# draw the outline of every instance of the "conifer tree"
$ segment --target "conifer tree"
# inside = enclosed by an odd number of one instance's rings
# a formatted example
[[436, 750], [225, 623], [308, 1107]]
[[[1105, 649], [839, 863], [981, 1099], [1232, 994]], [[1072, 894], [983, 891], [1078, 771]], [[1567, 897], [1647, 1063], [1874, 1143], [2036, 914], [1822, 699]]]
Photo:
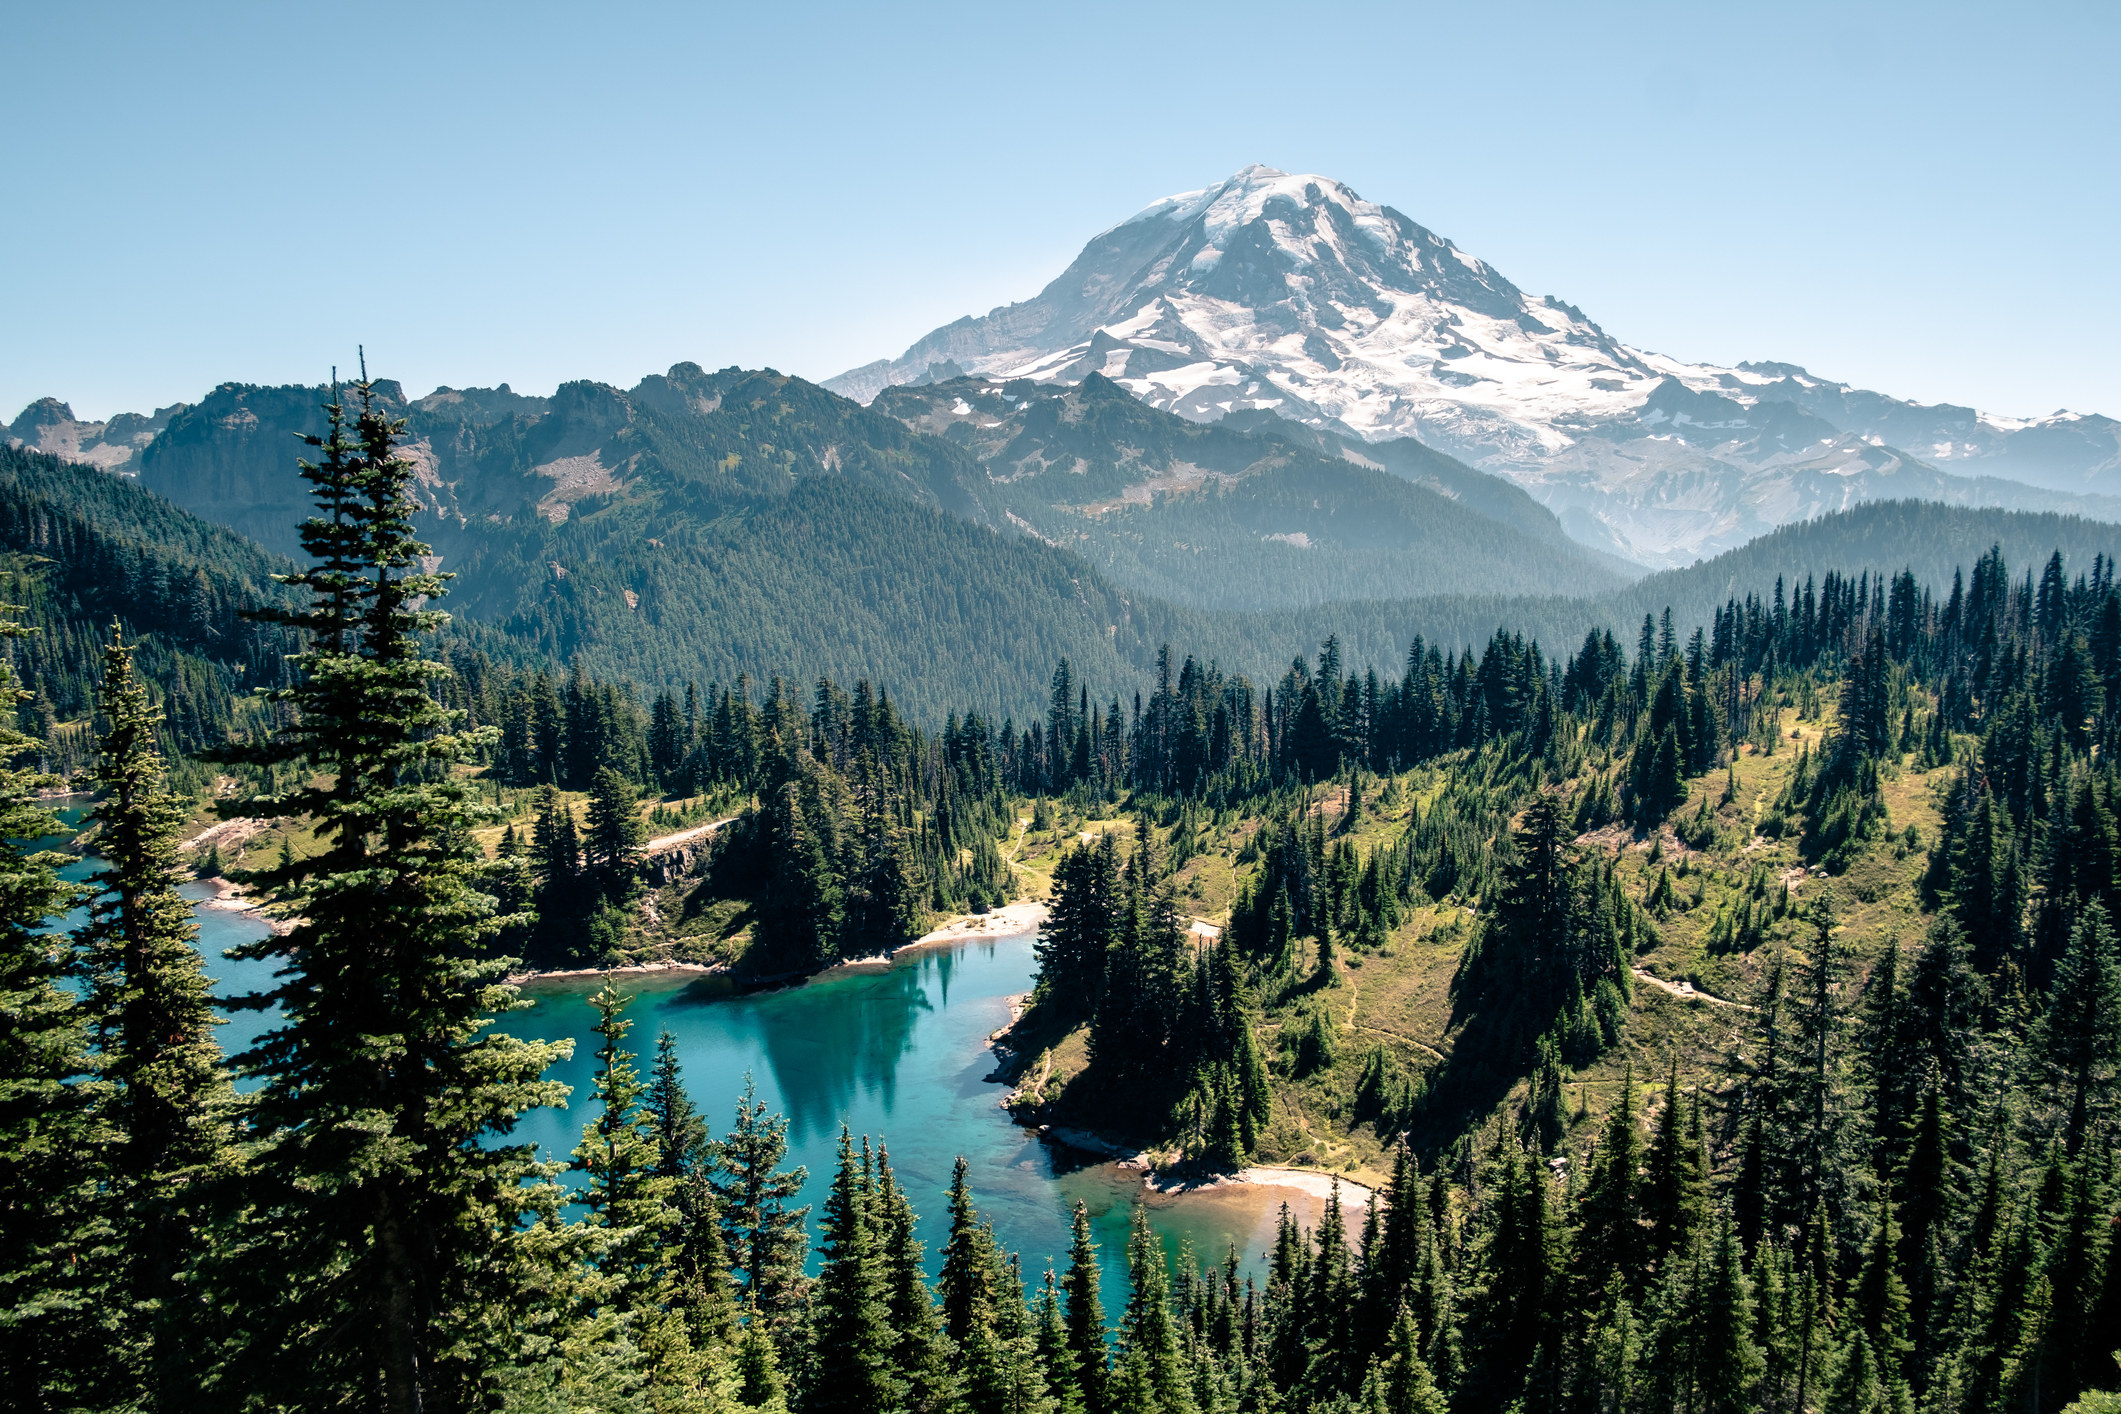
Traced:
[[875, 1195], [872, 1181], [857, 1162], [849, 1131], [842, 1125], [834, 1183], [824, 1207], [820, 1249], [824, 1259], [816, 1291], [816, 1376], [810, 1387], [808, 1408], [817, 1411], [844, 1411], [848, 1414], [886, 1414], [903, 1408], [909, 1391], [895, 1364], [898, 1334], [891, 1326], [889, 1278], [872, 1216]]
[[1859, 1046], [1866, 1090], [1865, 1101], [1873, 1168], [1889, 1169], [1908, 1117], [1903, 1111], [1909, 1097], [1907, 1050], [1903, 1042], [1905, 999], [1899, 976], [1899, 947], [1896, 940], [1866, 983], [1861, 1014]]
[[973, 1414], [1046, 1414], [1052, 1402], [1038, 1365], [1034, 1333], [1013, 1264], [1004, 1262], [991, 1226], [980, 1220], [966, 1181], [967, 1164], [961, 1155], [956, 1163], [949, 1198], [951, 1230], [946, 1244], [939, 1286], [946, 1331], [963, 1355], [966, 1397]]
[[1694, 1385], [1703, 1414], [1740, 1414], [1753, 1408], [1752, 1395], [1764, 1362], [1752, 1339], [1753, 1317], [1750, 1287], [1742, 1268], [1739, 1245], [1728, 1220], [1722, 1226], [1707, 1264], [1699, 1298], [1697, 1352]]
[[1808, 1215], [1824, 1204], [1830, 1212], [1842, 1212], [1847, 1180], [1844, 1146], [1846, 1136], [1844, 1011], [1838, 993], [1845, 955], [1837, 930], [1832, 890], [1826, 886], [1812, 909], [1812, 939], [1799, 967], [1791, 999], [1794, 1060], [1789, 1075], [1786, 1127], [1780, 1138], [1784, 1169], [1781, 1179], [1782, 1212], [1790, 1218]]
[[1867, 1334], [1859, 1328], [1852, 1333], [1844, 1349], [1821, 1406], [1825, 1414], [1896, 1414], [1895, 1405], [1888, 1393], [1888, 1385]]
[[1100, 1295], [1100, 1272], [1085, 1205], [1079, 1201], [1074, 1206], [1071, 1219], [1072, 1234], [1068, 1268], [1063, 1281], [1068, 1346], [1074, 1362], [1076, 1378], [1087, 1414], [1104, 1414], [1109, 1407], [1107, 1394], [1108, 1356], [1106, 1319]]
[[1310, 1348], [1308, 1380], [1313, 1388], [1322, 1392], [1345, 1386], [1362, 1371], [1361, 1356], [1355, 1345], [1354, 1316], [1356, 1285], [1350, 1267], [1345, 1221], [1341, 1204], [1338, 1177], [1332, 1179], [1325, 1211], [1318, 1227], [1301, 1310], [1304, 1337]]
[[1878, 1217], [1857, 1278], [1849, 1294], [1848, 1319], [1867, 1336], [1868, 1351], [1891, 1380], [1898, 1377], [1911, 1344], [1908, 1338], [1908, 1290], [1900, 1274], [1901, 1235], [1889, 1196], [1880, 1198]]
[[672, 1201], [677, 1177], [663, 1171], [656, 1133], [656, 1118], [642, 1103], [649, 1091], [640, 1081], [633, 1054], [623, 1044], [632, 1024], [621, 1015], [630, 1000], [608, 981], [589, 999], [599, 1015], [595, 1030], [600, 1039], [592, 1091], [597, 1111], [585, 1124], [572, 1166], [586, 1177], [578, 1199], [588, 1210], [587, 1224], [607, 1235], [599, 1263], [626, 1285], [652, 1280], [667, 1229], [677, 1222]]
[[1275, 972], [1286, 974], [1294, 969], [1296, 940], [1290, 899], [1286, 885], [1277, 885], [1270, 909], [1266, 944], [1264, 955]]
[[1643, 1353], [1640, 1327], [1620, 1272], [1610, 1275], [1584, 1342], [1578, 1379], [1580, 1403], [1602, 1414], [1616, 1414], [1635, 1407]]
[[623, 1041], [631, 1025], [621, 1014], [629, 1000], [608, 982], [590, 999], [598, 1013], [598, 1065], [593, 1084], [597, 1112], [585, 1125], [572, 1166], [587, 1179], [577, 1197], [587, 1210], [585, 1223], [594, 1238], [591, 1261], [604, 1280], [595, 1290], [604, 1305], [624, 1314], [623, 1333], [639, 1357], [642, 1377], [653, 1405], [676, 1408], [699, 1396], [709, 1369], [676, 1307], [682, 1298], [676, 1263], [680, 1179], [663, 1172], [656, 1142], [656, 1117], [641, 1103], [648, 1092]]
[[950, 1341], [945, 1337], [923, 1266], [923, 1246], [916, 1237], [916, 1217], [904, 1191], [898, 1186], [886, 1152], [880, 1145], [876, 1165], [876, 1213], [881, 1232], [881, 1250], [886, 1269], [891, 1324], [898, 1337], [894, 1363], [908, 1385], [907, 1408], [920, 1414], [954, 1408], [964, 1382]]
[[1641, 1220], [1643, 1214], [1642, 1151], [1634, 1104], [1633, 1060], [1629, 1061], [1622, 1080], [1619, 1104], [1610, 1115], [1579, 1210], [1576, 1249], [1582, 1261], [1578, 1276], [1586, 1294], [1602, 1291], [1610, 1277], [1617, 1275], [1631, 1282], [1641, 1281], [1647, 1248]]
[[1102, 999], [1107, 959], [1117, 926], [1118, 865], [1112, 835], [1106, 832], [1097, 844], [1074, 847], [1056, 863], [1052, 903], [1035, 945], [1040, 964], [1040, 994], [1067, 1016], [1093, 1015]]
[[1669, 1067], [1665, 1097], [1648, 1158], [1644, 1211], [1651, 1225], [1648, 1246], [1653, 1259], [1661, 1263], [1673, 1254], [1687, 1251], [1692, 1237], [1707, 1218], [1707, 1158], [1701, 1120], [1699, 1090], [1695, 1092], [1687, 1119], [1682, 1120], [1676, 1058]]
[[1391, 1313], [1389, 1319], [1394, 1320], [1419, 1263], [1426, 1226], [1419, 1173], [1409, 1146], [1403, 1140], [1393, 1146], [1392, 1175], [1385, 1191], [1385, 1204], [1377, 1259], [1364, 1265], [1365, 1300], [1373, 1309]]
[[1755, 1342], [1763, 1358], [1762, 1379], [1759, 1389], [1762, 1404], [1771, 1408], [1787, 1408], [1794, 1398], [1799, 1362], [1796, 1340], [1796, 1296], [1787, 1249], [1778, 1243], [1764, 1245], [1751, 1256], [1750, 1273], [1754, 1286]]
[[1309, 1278], [1309, 1256], [1299, 1227], [1283, 1202], [1278, 1215], [1276, 1243], [1270, 1254], [1268, 1294], [1270, 1310], [1275, 1315], [1266, 1360], [1271, 1381], [1281, 1389], [1296, 1389], [1306, 1376], [1311, 1358], [1308, 1339], [1311, 1310], [1308, 1300]]
[[1794, 1317], [1788, 1324], [1787, 1340], [1795, 1373], [1795, 1403], [1802, 1409], [1823, 1384], [1830, 1342], [1836, 1323], [1837, 1266], [1824, 1203], [1817, 1205], [1803, 1232], [1803, 1246], [1797, 1251], [1790, 1299]]
[[1448, 1414], [1448, 1405], [1421, 1353], [1418, 1329], [1411, 1311], [1402, 1304], [1395, 1316], [1381, 1367], [1383, 1407], [1387, 1414]]
[[1049, 1390], [1038, 1356], [1036, 1333], [1031, 1314], [1021, 1295], [1020, 1269], [1013, 1258], [1000, 1275], [990, 1308], [975, 1325], [965, 1346], [967, 1356], [966, 1403], [973, 1414], [1053, 1414], [1058, 1404]]
[[666, 1178], [683, 1179], [710, 1160], [707, 1125], [684, 1087], [675, 1037], [668, 1030], [659, 1033], [653, 1074], [641, 1101], [651, 1120], [657, 1155], [657, 1173]]
[[2066, 1154], [2078, 1155], [2093, 1118], [2106, 1108], [2113, 1088], [2115, 1062], [2121, 1058], [2121, 965], [2117, 965], [2113, 933], [2103, 905], [2094, 900], [2084, 907], [2056, 973], [2051, 1003], [2035, 1039], [2039, 1055], [2050, 1075], [2063, 1118], [2062, 1133]]
[[283, 1018], [241, 1061], [263, 1077], [251, 1110], [266, 1145], [258, 1158], [260, 1211], [293, 1235], [260, 1313], [261, 1330], [231, 1375], [267, 1402], [299, 1388], [310, 1402], [355, 1392], [393, 1414], [409, 1414], [429, 1403], [472, 1402], [506, 1365], [500, 1349], [532, 1296], [534, 1242], [519, 1220], [539, 1199], [529, 1147], [494, 1143], [525, 1109], [556, 1102], [562, 1090], [540, 1077], [565, 1046], [522, 1042], [489, 1028], [519, 1002], [488, 946], [500, 927], [469, 832], [487, 813], [449, 769], [492, 739], [435, 701], [450, 669], [421, 653], [420, 636], [439, 628], [447, 577], [422, 570], [427, 548], [413, 537], [412, 465], [395, 451], [404, 423], [387, 418], [364, 375], [353, 441], [340, 403], [328, 405], [323, 461], [302, 464], [318, 508], [300, 532], [314, 564], [283, 579], [311, 596], [307, 607], [259, 616], [310, 634], [294, 684], [265, 694], [284, 714], [273, 735], [235, 754], [258, 764], [296, 768], [291, 791], [234, 807], [245, 814], [308, 816], [322, 849], [267, 876], [291, 929], [244, 951], [282, 960], [279, 984], [253, 1001]]
[[1138, 1204], [1133, 1211], [1127, 1257], [1131, 1291], [1120, 1329], [1120, 1348], [1110, 1375], [1110, 1409], [1116, 1414], [1195, 1414], [1186, 1352], [1170, 1304], [1170, 1282], [1161, 1245], [1148, 1225], [1146, 1210]]
[[781, 1374], [777, 1349], [762, 1320], [753, 1319], [744, 1326], [739, 1339], [736, 1357], [736, 1400], [743, 1406], [770, 1414], [784, 1414], [787, 1408], [785, 1384]]
[[674, 1289], [671, 1302], [682, 1311], [693, 1348], [723, 1358], [735, 1313], [727, 1250], [711, 1181], [716, 1147], [708, 1137], [707, 1126], [684, 1086], [674, 1037], [666, 1030], [658, 1036], [656, 1064], [640, 1103], [656, 1150], [655, 1174], [671, 1183], [670, 1201], [676, 1220], [667, 1240]]
[[623, 898], [633, 887], [648, 829], [638, 813], [638, 793], [630, 781], [608, 766], [597, 769], [588, 806], [586, 853], [599, 875], [607, 898]]
[[809, 1208], [786, 1206], [808, 1180], [807, 1168], [778, 1169], [787, 1152], [785, 1117], [770, 1116], [749, 1075], [737, 1104], [734, 1124], [717, 1147], [711, 1185], [723, 1225], [725, 1245], [738, 1278], [738, 1295], [752, 1321], [765, 1320], [779, 1338], [788, 1331], [788, 1321], [804, 1296], [805, 1220]]
[[1085, 1409], [1077, 1359], [1070, 1344], [1066, 1318], [1054, 1272], [1049, 1265], [1044, 1277], [1034, 1314], [1036, 1348], [1046, 1384], [1055, 1402], [1056, 1414], [1082, 1414]]
[[580, 874], [582, 866], [580, 837], [571, 812], [561, 799], [556, 788], [548, 784], [540, 787], [534, 799], [533, 837], [531, 854], [545, 887], [551, 889], [571, 885]]
[[1556, 1351], [1550, 1345], [1560, 1304], [1553, 1299], [1561, 1278], [1561, 1235], [1544, 1172], [1536, 1159], [1505, 1152], [1494, 1195], [1495, 1215], [1478, 1258], [1481, 1284], [1467, 1314], [1467, 1354], [1474, 1367], [1468, 1374], [1480, 1398], [1503, 1406], [1520, 1397], [1540, 1370], [1552, 1371]]
[[[69, 971], [69, 955], [41, 930], [47, 918], [66, 912], [83, 892], [56, 874], [68, 856], [34, 848], [35, 842], [58, 832], [56, 816], [36, 802], [38, 790], [57, 783], [25, 762], [42, 745], [18, 729], [15, 707], [26, 698], [7, 660], [0, 658], [0, 1378], [9, 1397], [27, 1408], [73, 1406], [101, 1397], [107, 1354], [94, 1301], [125, 1299], [120, 1291], [97, 1292], [84, 1263], [104, 1237], [95, 1189], [99, 1176], [90, 1162], [96, 1136], [88, 1089], [78, 1083], [89, 1070], [88, 1013], [61, 984]], [[15, 606], [0, 606], [0, 639], [23, 637]]]
[[678, 1181], [676, 1202], [679, 1218], [671, 1259], [678, 1284], [673, 1300], [683, 1315], [693, 1348], [712, 1354], [718, 1360], [726, 1358], [737, 1315], [727, 1250], [724, 1243], [719, 1213], [705, 1163], [692, 1166]]
[[1935, 1328], [1950, 1280], [1941, 1256], [1954, 1205], [1954, 1127], [1950, 1125], [1935, 1087], [1925, 1090], [1908, 1154], [1898, 1176], [1899, 1208], [1902, 1219], [1902, 1265], [1908, 1274], [1909, 1338], [1916, 1355], [1914, 1370], [1918, 1388], [1923, 1385], [1935, 1344]]
[[994, 1246], [991, 1231], [980, 1223], [969, 1189], [967, 1160], [961, 1155], [955, 1160], [948, 1200], [950, 1223], [938, 1285], [946, 1333], [961, 1346], [965, 1345], [977, 1323], [990, 1318], [998, 1278], [999, 1255]]
[[190, 1279], [207, 1227], [218, 1216], [211, 1190], [228, 1178], [233, 1164], [232, 1091], [214, 1035], [219, 1022], [197, 946], [190, 905], [177, 893], [178, 833], [188, 812], [168, 790], [154, 729], [160, 720], [134, 670], [134, 649], [115, 627], [105, 653], [100, 704], [105, 723], [92, 779], [103, 795], [91, 816], [99, 827], [96, 847], [109, 865], [90, 880], [95, 893], [87, 921], [74, 935], [86, 963], [112, 1133], [110, 1201], [116, 1206], [124, 1262], [125, 1335], [148, 1350], [142, 1378], [151, 1405], [180, 1405], [199, 1384], [204, 1341]]
[[771, 794], [765, 814], [773, 877], [760, 902], [758, 930], [761, 944], [772, 962], [797, 971], [820, 966], [838, 957], [843, 935], [845, 895], [826, 833], [831, 824], [828, 812], [812, 809], [805, 799], [803, 783], [792, 779]]
[[2034, 1347], [2020, 1355], [2026, 1381], [2052, 1399], [2061, 1392], [2090, 1388], [2104, 1381], [2112, 1364], [2112, 1352], [2099, 1350], [2100, 1331], [2095, 1319], [2100, 1268], [2113, 1260], [2107, 1186], [2093, 1177], [2090, 1159], [2055, 1162], [2051, 1171], [2060, 1192], [2042, 1206], [2049, 1212], [2051, 1234], [2041, 1261], [2048, 1313]]

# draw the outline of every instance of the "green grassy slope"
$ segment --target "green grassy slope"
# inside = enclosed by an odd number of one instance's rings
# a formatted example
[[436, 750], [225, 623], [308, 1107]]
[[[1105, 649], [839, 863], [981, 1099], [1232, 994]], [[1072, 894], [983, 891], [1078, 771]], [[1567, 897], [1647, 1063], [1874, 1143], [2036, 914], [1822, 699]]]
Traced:
[[[1646, 835], [1616, 825], [1581, 834], [1572, 846], [1580, 856], [1612, 859], [1626, 894], [1647, 906], [1669, 875], [1673, 903], [1652, 908], [1654, 939], [1631, 959], [1635, 981], [1621, 1045], [1563, 1075], [1569, 1120], [1561, 1152], [1578, 1152], [1596, 1135], [1631, 1072], [1640, 1094], [1676, 1063], [1683, 1086], [1717, 1081], [1735, 1030], [1755, 1002], [1777, 948], [1802, 949], [1809, 927], [1800, 913], [1830, 888], [1852, 964], [1846, 990], [1855, 997], [1888, 949], [1918, 945], [1932, 921], [1920, 888], [1951, 768], [1922, 770], [1917, 752], [1904, 753], [1883, 782], [1891, 828], [1833, 879], [1806, 867], [1797, 840], [1758, 832], [1803, 751], [1816, 752], [1834, 725], [1830, 708], [1807, 717], [1785, 695], [1774, 708], [1774, 750], [1744, 745], [1731, 771], [1720, 768], [1687, 781], [1692, 801], [1709, 801], [1707, 828], [1692, 808]], [[1492, 900], [1454, 896], [1414, 907], [1380, 950], [1340, 947], [1331, 984], [1318, 983], [1315, 942], [1304, 941], [1292, 978], [1271, 984], [1262, 997], [1265, 1038], [1276, 1055], [1275, 1118], [1261, 1141], [1259, 1160], [1336, 1170], [1374, 1184], [1390, 1171], [1389, 1148], [1401, 1131], [1365, 1108], [1366, 1075], [1379, 1071], [1403, 1079], [1450, 1067], [1469, 1028], [1452, 991], [1464, 954]], [[1058, 1034], [1028, 1032], [1015, 1066], [1026, 1101], [1046, 1120], [1107, 1129], [1135, 1141], [1153, 1133], [1163, 1116], [1135, 1116], [1144, 1128], [1130, 1130], [1124, 1099], [1100, 1091], [1070, 1097], [1068, 1085], [1087, 1071], [1085, 1027]], [[1395, 777], [1366, 777], [1361, 810], [1349, 821], [1345, 783], [1315, 786], [1307, 809], [1322, 816], [1335, 843], [1351, 840], [1362, 854], [1392, 849], [1469, 757], [1460, 753]], [[1183, 908], [1206, 924], [1225, 925], [1243, 884], [1255, 871], [1256, 818], [1211, 815], [1175, 882]], [[1084, 834], [1115, 829], [1132, 838], [1129, 820], [1061, 813], [1051, 830], [1028, 833], [1019, 856], [1031, 895], [1048, 888], [1053, 863]], [[1471, 1113], [1453, 1109], [1416, 1138], [1434, 1145], [1516, 1113], [1527, 1097], [1529, 1076], [1504, 1073]], [[1316, 1017], [1324, 1017], [1334, 1041], [1330, 1063], [1309, 1071], [1292, 1064], [1293, 1049]], [[1749, 902], [1764, 922], [1744, 948], [1725, 941], [1733, 918]], [[1157, 830], [1158, 848], [1170, 851], [1176, 826]]]

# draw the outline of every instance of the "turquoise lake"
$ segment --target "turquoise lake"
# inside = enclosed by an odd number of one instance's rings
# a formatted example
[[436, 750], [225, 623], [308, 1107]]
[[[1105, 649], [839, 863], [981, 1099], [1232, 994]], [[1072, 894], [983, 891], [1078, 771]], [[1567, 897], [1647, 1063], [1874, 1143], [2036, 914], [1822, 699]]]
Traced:
[[[1308, 1224], [1320, 1216], [1318, 1199], [1284, 1188], [1236, 1186], [1180, 1195], [1151, 1194], [1137, 1172], [1069, 1150], [1016, 1125], [999, 1105], [1006, 1088], [987, 1079], [997, 1063], [988, 1038], [1010, 1020], [1010, 998], [1030, 990], [1034, 971], [1031, 933], [975, 938], [909, 950], [893, 962], [840, 968], [800, 986], [761, 993], [732, 993], [717, 980], [679, 974], [615, 979], [634, 1000], [627, 1013], [644, 1072], [663, 1030], [675, 1036], [687, 1087], [717, 1135], [727, 1128], [748, 1076], [771, 1110], [788, 1118], [789, 1167], [808, 1167], [802, 1201], [812, 1205], [812, 1226], [829, 1185], [840, 1124], [887, 1145], [896, 1174], [915, 1205], [933, 1271], [946, 1230], [946, 1192], [957, 1155], [966, 1157], [976, 1203], [1006, 1249], [1021, 1254], [1026, 1286], [1035, 1289], [1046, 1267], [1065, 1265], [1072, 1206], [1085, 1203], [1100, 1247], [1107, 1307], [1115, 1316], [1125, 1296], [1124, 1250], [1132, 1207], [1140, 1201], [1173, 1258], [1189, 1242], [1199, 1261], [1218, 1260], [1234, 1242], [1246, 1273], [1261, 1276], [1281, 1202]], [[526, 1038], [574, 1040], [574, 1055], [554, 1071], [579, 1096], [588, 1094], [594, 1066], [594, 1011], [588, 1001], [600, 980], [538, 982], [524, 990], [531, 1007], [501, 1019], [498, 1028]], [[232, 961], [224, 950], [268, 935], [268, 923], [256, 914], [212, 905], [207, 885], [185, 885], [217, 996], [231, 997], [269, 986], [275, 961]], [[567, 1158], [587, 1117], [579, 1104], [525, 1115], [516, 1132], [548, 1157]], [[219, 1032], [224, 1051], [235, 1055], [272, 1024], [272, 1014], [236, 1010]], [[99, 865], [84, 859], [62, 872], [82, 881]], [[81, 920], [78, 913], [52, 925], [67, 929]]]
[[[1067, 1149], [1015, 1124], [999, 1105], [1007, 1088], [986, 1079], [997, 1063], [988, 1038], [1010, 1020], [1010, 997], [1029, 991], [1034, 971], [1031, 933], [914, 948], [890, 963], [840, 968], [796, 988], [733, 996], [709, 980], [616, 978], [632, 997], [630, 1042], [645, 1058], [666, 1029], [675, 1037], [688, 1089], [718, 1134], [727, 1127], [748, 1075], [771, 1110], [788, 1116], [789, 1162], [810, 1170], [802, 1201], [820, 1205], [830, 1182], [840, 1125], [886, 1143], [897, 1179], [913, 1199], [933, 1269], [946, 1228], [945, 1194], [957, 1156], [965, 1156], [975, 1201], [1005, 1249], [1021, 1253], [1026, 1284], [1035, 1289], [1047, 1264], [1065, 1266], [1072, 1206], [1084, 1202], [1101, 1250], [1107, 1304], [1115, 1313], [1124, 1297], [1124, 1248], [1133, 1204], [1142, 1200], [1172, 1257], [1189, 1241], [1200, 1260], [1219, 1259], [1234, 1241], [1247, 1274], [1261, 1275], [1282, 1201], [1308, 1223], [1318, 1219], [1319, 1201], [1289, 1189], [1237, 1186], [1171, 1196], [1149, 1193], [1139, 1174]], [[574, 1038], [575, 1056], [556, 1070], [559, 1077], [585, 1094], [594, 1069], [591, 996], [600, 981], [541, 982], [525, 990], [535, 1006], [504, 1021], [511, 1034], [542, 1039]], [[584, 1116], [575, 1110], [528, 1115], [519, 1131], [557, 1158], [574, 1148]]]

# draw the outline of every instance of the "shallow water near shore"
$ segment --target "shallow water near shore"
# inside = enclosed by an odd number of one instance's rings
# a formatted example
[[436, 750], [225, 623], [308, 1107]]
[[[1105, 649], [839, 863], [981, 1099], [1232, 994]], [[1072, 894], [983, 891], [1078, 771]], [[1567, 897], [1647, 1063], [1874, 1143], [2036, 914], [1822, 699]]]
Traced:
[[[1278, 1187], [1230, 1186], [1172, 1196], [1146, 1192], [1140, 1173], [1055, 1145], [1016, 1125], [999, 1105], [1006, 1087], [986, 1080], [997, 1062], [987, 1038], [1010, 1021], [1009, 997], [1029, 991], [1035, 966], [1029, 933], [924, 946], [890, 962], [839, 968], [804, 985], [765, 993], [731, 994], [719, 979], [618, 978], [620, 989], [633, 997], [629, 1041], [647, 1068], [662, 1030], [674, 1035], [687, 1087], [717, 1135], [726, 1130], [748, 1073], [770, 1110], [788, 1116], [789, 1164], [809, 1167], [802, 1199], [817, 1208], [829, 1187], [840, 1124], [886, 1142], [897, 1178], [913, 1200], [932, 1271], [947, 1229], [945, 1198], [956, 1156], [964, 1155], [975, 1200], [1005, 1249], [1021, 1253], [1026, 1285], [1035, 1288], [1047, 1264], [1065, 1269], [1072, 1204], [1085, 1203], [1101, 1253], [1108, 1309], [1124, 1300], [1124, 1247], [1133, 1203], [1146, 1202], [1152, 1225], [1173, 1257], [1189, 1242], [1199, 1261], [1219, 1260], [1234, 1241], [1245, 1273], [1262, 1277], [1280, 1203], [1311, 1224], [1323, 1208], [1318, 1198]], [[594, 1069], [594, 978], [526, 987], [533, 1008], [504, 1018], [500, 1028], [526, 1038], [575, 1040], [575, 1055], [553, 1073], [586, 1096]], [[527, 1115], [518, 1132], [552, 1157], [567, 1157], [587, 1116], [579, 1100], [571, 1109]]]

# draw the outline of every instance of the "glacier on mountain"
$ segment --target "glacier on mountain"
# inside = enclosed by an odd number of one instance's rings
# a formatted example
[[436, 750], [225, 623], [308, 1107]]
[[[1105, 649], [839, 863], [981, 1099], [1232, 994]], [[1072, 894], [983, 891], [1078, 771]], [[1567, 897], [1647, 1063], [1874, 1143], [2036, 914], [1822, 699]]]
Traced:
[[1092, 239], [1072, 264], [1033, 299], [940, 327], [904, 352], [829, 379], [825, 386], [866, 403], [884, 388], [966, 374], [1069, 384], [1099, 372], [1147, 403], [1200, 422], [1257, 409], [1361, 440], [1413, 437], [1525, 485], [1586, 541], [1652, 565], [1675, 564], [1731, 546], [1784, 522], [1884, 496], [2067, 510], [2121, 520], [2121, 425], [2106, 417], [2061, 413], [2042, 419], [2008, 419], [1950, 406], [1925, 407], [1827, 381], [1789, 364], [1704, 365], [1630, 347], [1554, 296], [1528, 296], [1493, 268], [1393, 209], [1364, 199], [1337, 180], [1251, 165], [1217, 186], [1165, 198]]

